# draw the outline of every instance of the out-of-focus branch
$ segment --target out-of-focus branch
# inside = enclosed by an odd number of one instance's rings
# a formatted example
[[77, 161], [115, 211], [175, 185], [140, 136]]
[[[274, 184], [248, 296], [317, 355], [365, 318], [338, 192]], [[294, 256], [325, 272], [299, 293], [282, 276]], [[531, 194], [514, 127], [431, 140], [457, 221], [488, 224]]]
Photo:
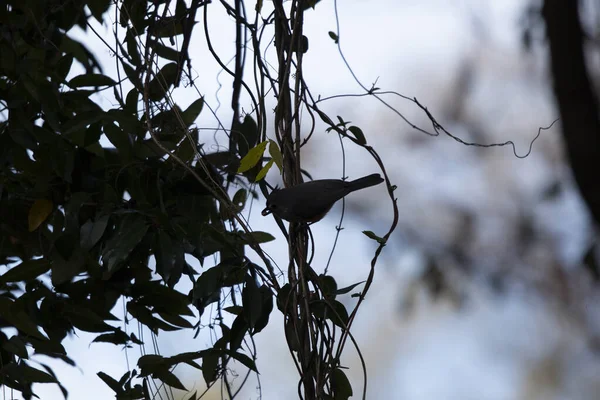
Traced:
[[578, 0], [545, 0], [543, 10], [550, 50], [554, 89], [561, 116], [563, 135], [568, 155], [575, 179], [582, 195], [596, 223], [600, 223], [600, 181], [598, 173], [600, 169], [600, 119], [598, 113], [598, 103], [587, 72], [583, 46], [583, 33], [579, 17]]

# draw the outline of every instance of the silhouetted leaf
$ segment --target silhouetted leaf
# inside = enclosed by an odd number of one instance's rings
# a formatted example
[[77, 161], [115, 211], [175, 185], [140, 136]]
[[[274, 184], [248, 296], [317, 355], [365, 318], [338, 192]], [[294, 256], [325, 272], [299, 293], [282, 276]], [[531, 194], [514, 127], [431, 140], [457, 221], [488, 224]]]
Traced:
[[270, 233], [258, 231], [253, 231], [248, 234], [244, 232], [240, 234], [245, 243], [251, 244], [249, 243], [257, 244], [266, 243], [275, 240], [275, 237], [270, 234]]
[[157, 55], [165, 59], [173, 61], [178, 61], [180, 56], [180, 52], [175, 49], [169, 47], [156, 40], [152, 39], [147, 42], [154, 50]]
[[176, 63], [169, 63], [162, 67], [160, 71], [156, 75], [149, 84], [148, 94], [151, 101], [159, 101], [163, 99], [170, 88], [173, 84], [177, 76], [178, 67]]
[[[252, 117], [248, 113], [241, 124], [238, 122], [234, 123], [232, 128], [231, 137], [235, 142], [235, 146], [237, 147], [238, 153], [241, 157], [245, 157], [251, 149], [257, 145], [259, 138], [258, 126]], [[261, 156], [264, 151], [264, 149], [262, 149]]]
[[130, 60], [134, 66], [138, 67], [141, 65], [141, 57], [138, 50], [137, 45], [136, 36], [134, 35], [133, 30], [129, 27], [126, 34], [125, 38], [125, 42], [127, 46], [127, 52], [129, 56], [129, 62]]
[[103, 131], [106, 136], [113, 145], [118, 149], [120, 154], [123, 154], [126, 158], [130, 155], [132, 146], [129, 135], [119, 127], [112, 122], [107, 122], [103, 124]]
[[273, 309], [273, 294], [267, 285], [262, 285], [259, 290], [260, 294], [261, 306], [260, 313], [256, 319], [253, 330], [253, 334], [256, 334], [263, 330], [267, 326], [269, 319], [270, 315]]
[[72, 88], [76, 88], [90, 86], [96, 87], [103, 86], [111, 86], [116, 85], [116, 82], [111, 78], [101, 74], [83, 74], [75, 77], [70, 80], [67, 84]]
[[323, 293], [326, 298], [335, 298], [337, 290], [337, 283], [332, 276], [324, 275], [320, 275], [319, 278], [320, 287]]
[[80, 233], [80, 245], [83, 250], [88, 250], [95, 246], [101, 238], [105, 231], [108, 224], [109, 219], [109, 215], [105, 215], [100, 217], [94, 222], [88, 221], [81, 226]]
[[19, 372], [23, 378], [30, 382], [47, 383], [52, 383], [57, 382], [55, 378], [49, 374], [43, 371], [37, 369], [30, 366], [27, 363], [23, 362], [19, 366]]
[[191, 126], [195, 121], [201, 112], [203, 108], [204, 104], [204, 98], [202, 97], [193, 102], [181, 115], [183, 121], [186, 127]]
[[123, 392], [123, 389], [117, 380], [116, 380], [107, 374], [103, 372], [99, 372], [98, 371], [97, 376], [105, 382], [116, 394], [119, 394]]
[[249, 369], [255, 372], [258, 372], [256, 368], [255, 362], [249, 357], [246, 355], [242, 353], [236, 352], [228, 352], [229, 355], [236, 360], [245, 366]]
[[352, 133], [353, 133], [356, 139], [359, 144], [364, 145], [367, 143], [364, 134], [360, 128], [356, 126], [351, 126], [347, 129]]
[[25, 281], [26, 282], [36, 279], [41, 275], [45, 273], [50, 269], [50, 265], [47, 259], [40, 258], [21, 262], [19, 265], [13, 267], [0, 276], [0, 283], [15, 282]]
[[160, 369], [170, 366], [169, 360], [162, 356], [155, 354], [150, 354], [142, 356], [138, 360], [138, 365], [142, 372], [142, 375], [147, 375], [151, 374]]
[[202, 363], [202, 372], [204, 380], [207, 385], [215, 381], [217, 377], [217, 371], [219, 359], [218, 353], [214, 352], [207, 352], [202, 358], [203, 362]]
[[72, 54], [65, 54], [58, 62], [54, 72], [58, 82], [63, 83], [65, 80], [71, 68], [74, 58]]
[[18, 336], [16, 335], [11, 337], [8, 341], [2, 342], [2, 349], [14, 354], [22, 359], [28, 359], [28, 354], [27, 349], [23, 340]]
[[114, 332], [98, 335], [91, 343], [100, 342], [104, 342], [111, 343], [117, 345], [127, 345], [130, 341], [130, 337], [120, 329]]
[[154, 378], [159, 379], [166, 384], [177, 389], [186, 391], [187, 389], [183, 385], [179, 379], [171, 372], [167, 368], [162, 370], [158, 371], [153, 374]]
[[74, 326], [81, 330], [88, 332], [105, 332], [114, 330], [115, 328], [105, 322], [103, 318], [98, 315], [89, 308], [82, 305], [69, 304], [64, 307], [64, 315], [72, 322]]
[[111, 0], [87, 0], [87, 4], [92, 14], [97, 21], [101, 23], [103, 22], [102, 15], [107, 11], [109, 7], [112, 3]]
[[338, 44], [339, 40], [339, 39], [336, 33], [332, 31], [329, 31], [328, 34], [329, 35], [331, 39], [333, 39], [335, 44]]
[[143, 217], [136, 215], [126, 215], [122, 220], [110, 239], [106, 242], [105, 249], [102, 255], [103, 262], [109, 272], [113, 272], [119, 267], [121, 263], [125, 261], [131, 252], [141, 241], [149, 228]]
[[229, 334], [229, 340], [230, 344], [229, 348], [233, 351], [236, 351], [242, 346], [243, 340], [248, 331], [249, 327], [247, 321], [247, 317], [244, 315], [238, 315], [235, 319], [231, 325], [231, 328]]
[[231, 306], [223, 309], [225, 311], [237, 316], [241, 314], [243, 310], [243, 307], [241, 306]]
[[356, 283], [341, 289], [338, 289], [336, 292], [337, 295], [345, 294], [349, 292], [357, 286], [365, 282], [366, 281], [362, 281], [357, 283]]
[[353, 393], [351, 385], [345, 373], [339, 368], [336, 368], [332, 373], [330, 380], [331, 384], [331, 388], [334, 394], [334, 400], [346, 400], [351, 397]]
[[16, 328], [30, 336], [43, 340], [47, 339], [44, 335], [40, 333], [37, 326], [24, 310], [22, 310], [15, 305], [14, 301], [6, 297], [0, 297], [0, 314], [2, 317]]
[[330, 305], [331, 309], [328, 312], [328, 317], [332, 322], [340, 327], [345, 328], [347, 324], [348, 320], [348, 314], [346, 309], [342, 303], [336, 300], [332, 300], [334, 301], [330, 301]]

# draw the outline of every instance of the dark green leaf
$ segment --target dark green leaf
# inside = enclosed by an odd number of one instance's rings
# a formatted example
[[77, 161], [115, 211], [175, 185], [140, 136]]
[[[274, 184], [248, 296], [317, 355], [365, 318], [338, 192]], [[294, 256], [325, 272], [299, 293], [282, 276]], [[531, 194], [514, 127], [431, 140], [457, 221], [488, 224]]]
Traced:
[[0, 276], [0, 284], [10, 282], [19, 282], [23, 281], [28, 282], [37, 278], [41, 275], [45, 273], [50, 269], [50, 265], [46, 259], [41, 258], [39, 259], [29, 260], [21, 262], [20, 264], [10, 269]]
[[158, 330], [171, 331], [175, 331], [181, 329], [181, 328], [171, 325], [153, 316], [151, 312], [145, 307], [132, 302], [127, 303], [127, 311], [135, 318], [141, 323], [147, 326], [150, 330], [156, 334]]
[[120, 154], [123, 154], [126, 158], [130, 156], [132, 146], [130, 136], [119, 127], [112, 122], [107, 122], [103, 124], [103, 131], [106, 136], [113, 145], [118, 149]]
[[261, 312], [256, 321], [254, 326], [254, 330], [253, 334], [256, 334], [263, 330], [267, 325], [269, 320], [270, 315], [273, 309], [273, 294], [267, 285], [262, 285], [259, 290], [262, 304], [261, 308]]
[[0, 314], [2, 317], [16, 328], [30, 336], [43, 340], [48, 339], [40, 333], [37, 326], [29, 316], [28, 314], [15, 305], [15, 303], [10, 299], [6, 297], [0, 297]]
[[193, 102], [182, 114], [182, 120], [186, 127], [188, 127], [192, 125], [198, 117], [202, 110], [204, 105], [204, 101], [203, 96]]
[[328, 33], [331, 39], [333, 39], [335, 44], [338, 44], [339, 40], [338, 36], [337, 35], [337, 34], [332, 31], [329, 31]]
[[219, 359], [218, 353], [212, 351], [206, 353], [203, 357], [202, 368], [202, 372], [205, 383], [207, 385], [215, 381], [217, 377], [217, 371]]
[[67, 84], [72, 88], [84, 87], [89, 86], [97, 87], [102, 86], [111, 86], [116, 85], [116, 82], [111, 78], [101, 74], [85, 74], [79, 75], [71, 79]]
[[130, 28], [128, 28], [126, 33], [125, 40], [127, 47], [127, 52], [129, 56], [129, 60], [138, 68], [141, 64], [141, 57], [138, 50], [137, 45], [136, 37], [133, 33], [133, 30]]
[[114, 232], [112, 237], [106, 243], [105, 249], [102, 255], [103, 262], [109, 273], [114, 272], [127, 258], [132, 251], [141, 241], [149, 228], [142, 216], [132, 214], [123, 218], [118, 227]]
[[123, 393], [123, 389], [117, 380], [116, 380], [110, 376], [103, 372], [99, 372], [98, 371], [97, 376], [105, 382], [117, 395]]
[[[185, 162], [190, 162], [196, 155], [198, 151], [198, 129], [190, 129], [183, 141], [179, 145], [176, 151], [176, 155], [180, 158]], [[200, 185], [197, 181], [196, 185]]]
[[332, 373], [330, 378], [331, 382], [331, 387], [334, 394], [334, 400], [346, 400], [351, 397], [353, 393], [351, 385], [345, 373], [339, 368], [336, 368]]
[[16, 335], [11, 337], [8, 341], [2, 343], [2, 349], [14, 354], [22, 359], [28, 359], [28, 353], [24, 341], [18, 336]]
[[183, 27], [181, 19], [175, 16], [171, 17], [164, 17], [157, 21], [155, 25], [152, 27], [151, 34], [155, 37], [173, 37], [179, 35], [183, 33]]
[[356, 126], [349, 126], [348, 130], [353, 133], [356, 139], [359, 144], [364, 145], [367, 143], [364, 134], [360, 128]]
[[291, 300], [291, 284], [287, 283], [282, 287], [277, 294], [277, 306], [280, 311], [285, 314], [288, 313], [292, 306]]
[[174, 315], [165, 313], [159, 313], [160, 317], [170, 324], [174, 326], [176, 326], [186, 328], [192, 328], [193, 326], [189, 321], [182, 317], [178, 315]]
[[104, 233], [108, 224], [109, 219], [109, 215], [103, 215], [94, 222], [88, 221], [81, 226], [80, 233], [80, 244], [81, 248], [85, 250], [89, 250], [96, 245]]
[[74, 58], [72, 54], [66, 54], [57, 62], [55, 70], [55, 75], [59, 83], [63, 83], [65, 80], [71, 68]]
[[129, 81], [133, 84], [136, 89], [140, 92], [143, 90], [139, 74], [138, 73], [133, 67], [126, 63], [122, 62], [123, 68], [126, 75]]
[[125, 105], [125, 109], [124, 111], [132, 115], [137, 115], [138, 107], [138, 101], [139, 93], [135, 86], [134, 88], [130, 90], [126, 96]]
[[[259, 138], [259, 133], [257, 124], [251, 116], [248, 113], [241, 124], [236, 122], [232, 128], [231, 137], [236, 143], [238, 153], [241, 157], [245, 157], [251, 149], [257, 145]], [[261, 156], [264, 151], [264, 147], [261, 152]], [[266, 149], [266, 142], [265, 147]]]
[[159, 231], [156, 237], [155, 248], [156, 266], [156, 270], [166, 283], [168, 281], [175, 262], [175, 257], [172, 240], [169, 234], [163, 231]]
[[[131, 294], [141, 303], [157, 307], [157, 305], [162, 305], [164, 309], [168, 309], [173, 315], [179, 315], [194, 316], [194, 314], [189, 308], [190, 301], [187, 296], [174, 289], [168, 287], [162, 284], [158, 281], [151, 281], [149, 282], [140, 282], [131, 288]], [[153, 301], [157, 299], [160, 300], [160, 303]]]
[[256, 368], [255, 362], [249, 357], [246, 355], [242, 353], [236, 352], [229, 352], [228, 354], [233, 358], [245, 366], [249, 369], [255, 372], [258, 372]]
[[88, 332], [97, 332], [97, 333], [109, 331], [113, 331], [115, 328], [105, 322], [103, 318], [98, 315], [88, 307], [82, 305], [68, 304], [64, 310], [64, 315], [68, 320], [72, 322], [74, 326], [81, 330]]
[[30, 366], [23, 361], [19, 366], [19, 371], [22, 377], [26, 380], [30, 382], [47, 383], [53, 383], [57, 380], [51, 375], [43, 371], [37, 369]]
[[149, 44], [154, 50], [157, 55], [165, 59], [173, 61], [178, 61], [180, 56], [180, 52], [175, 49], [169, 47], [154, 39], [150, 39], [148, 42]]
[[340, 327], [345, 328], [347, 324], [348, 320], [348, 314], [346, 309], [342, 303], [336, 300], [332, 300], [329, 305], [331, 307], [328, 311], [328, 317], [332, 322]]
[[101, 23], [103, 22], [102, 15], [107, 11], [109, 7], [112, 3], [111, 0], [87, 0], [87, 4], [92, 14], [97, 21]]
[[55, 286], [72, 280], [75, 276], [81, 272], [82, 268], [85, 264], [85, 254], [80, 248], [64, 250], [69, 253], [65, 255], [61, 255], [59, 246], [68, 245], [76, 246], [76, 241], [71, 235], [65, 234], [58, 238], [55, 243], [57, 247], [55, 249], [52, 254], [53, 258], [52, 267], [52, 282]]
[[[86, 131], [89, 126], [97, 123], [103, 119], [103, 112], [96, 112], [80, 111], [75, 117], [71, 118], [62, 124], [61, 128], [62, 134], [70, 140], [74, 144], [78, 146], [85, 146]], [[45, 147], [41, 152], [60, 151], [60, 147], [64, 147], [64, 145], [59, 147], [54, 139], [46, 142], [52, 147]], [[34, 132], [37, 136], [44, 133], [37, 130]], [[56, 164], [56, 160], [51, 160]], [[61, 176], [60, 171], [57, 175]], [[55, 134], [53, 131], [52, 133], [53, 137]]]
[[177, 389], [186, 391], [187, 390], [183, 385], [179, 379], [171, 372], [167, 369], [163, 369], [154, 373], [153, 376], [158, 379], [159, 379], [166, 384]]
[[148, 354], [150, 355], [145, 355], [139, 358], [138, 365], [142, 372], [143, 376], [151, 374], [160, 369], [170, 366], [169, 360], [160, 355], [152, 354]]
[[243, 310], [243, 307], [239, 306], [232, 306], [222, 309], [225, 311], [230, 313], [234, 315], [240, 315]]
[[231, 329], [229, 335], [230, 346], [228, 347], [233, 351], [237, 351], [241, 346], [244, 338], [249, 328], [248, 324], [244, 315], [238, 315], [234, 321], [231, 326]]
[[335, 298], [336, 293], [337, 289], [337, 283], [332, 276], [324, 275], [320, 275], [319, 278], [320, 287], [325, 297], [330, 298]]
[[177, 76], [178, 67], [176, 63], [169, 63], [162, 67], [160, 71], [156, 75], [149, 84], [149, 90], [148, 88], [149, 97], [151, 101], [159, 101], [163, 99], [171, 87], [174, 83]]
[[255, 280], [249, 276], [246, 277], [246, 282], [242, 291], [242, 298], [244, 309], [244, 316], [250, 328], [254, 328], [256, 322], [262, 313], [262, 297], [258, 286]]
[[341, 289], [337, 290], [336, 293], [338, 295], [345, 294], [349, 292], [355, 288], [357, 286], [365, 282], [366, 281], [363, 281], [356, 283]]
[[275, 237], [270, 234], [266, 232], [256, 231], [254, 231], [249, 234], [243, 233], [240, 234], [242, 237], [245, 243], [251, 244], [255, 244], [266, 243], [275, 240]]
[[127, 345], [130, 341], [130, 337], [126, 333], [119, 329], [120, 330], [110, 333], [98, 335], [91, 343], [102, 342], [111, 343], [117, 345]]

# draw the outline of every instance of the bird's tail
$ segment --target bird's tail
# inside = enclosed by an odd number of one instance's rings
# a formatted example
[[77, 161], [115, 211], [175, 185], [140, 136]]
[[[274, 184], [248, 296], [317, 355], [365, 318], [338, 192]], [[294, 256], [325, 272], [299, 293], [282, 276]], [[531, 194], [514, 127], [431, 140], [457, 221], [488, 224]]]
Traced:
[[351, 191], [354, 191], [373, 186], [377, 185], [384, 181], [384, 180], [379, 174], [375, 173], [355, 180], [348, 183]]

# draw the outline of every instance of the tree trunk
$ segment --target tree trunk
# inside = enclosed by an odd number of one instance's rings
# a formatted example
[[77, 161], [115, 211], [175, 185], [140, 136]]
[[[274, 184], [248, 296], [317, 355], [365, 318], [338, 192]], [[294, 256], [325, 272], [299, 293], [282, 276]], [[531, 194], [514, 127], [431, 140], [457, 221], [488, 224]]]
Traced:
[[564, 140], [576, 183], [579, 187], [581, 194], [597, 224], [600, 223], [600, 124], [597, 100], [588, 75], [585, 61], [583, 41], [583, 32], [579, 17], [578, 0], [545, 0], [542, 13], [546, 23], [546, 31], [550, 48], [551, 68], [553, 76], [554, 90], [560, 113]]

